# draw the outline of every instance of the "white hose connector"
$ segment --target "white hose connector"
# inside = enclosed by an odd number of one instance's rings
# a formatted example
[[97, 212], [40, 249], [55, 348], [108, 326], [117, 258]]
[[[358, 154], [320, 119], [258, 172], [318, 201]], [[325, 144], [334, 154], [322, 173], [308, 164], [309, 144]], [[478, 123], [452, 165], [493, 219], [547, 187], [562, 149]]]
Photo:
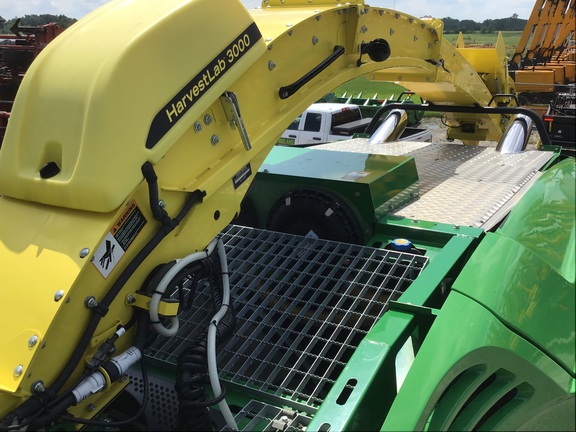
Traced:
[[[222, 240], [218, 239], [217, 245], [222, 277], [223, 293], [222, 303], [221, 307], [213, 317], [208, 328], [207, 343], [207, 356], [208, 372], [211, 385], [215, 398], [218, 398], [222, 393], [218, 375], [216, 356], [216, 345], [217, 327], [219, 322], [228, 311], [230, 302], [230, 288], [226, 255]], [[237, 431], [238, 427], [234, 419], [234, 417], [225, 399], [217, 404], [228, 426], [233, 430]]]
[[[141, 359], [142, 355], [141, 351], [137, 347], [132, 347], [119, 355], [109, 360], [103, 367], [109, 377], [108, 381], [103, 372], [97, 370], [80, 382], [72, 391], [75, 398], [75, 404], [78, 404], [89, 396], [103, 390], [111, 380], [113, 381], [127, 372], [130, 367]], [[110, 371], [115, 372], [110, 374]]]
[[212, 253], [218, 241], [215, 238], [207, 247], [205, 250], [193, 253], [183, 258], [179, 259], [173, 267], [163, 277], [156, 288], [151, 298], [150, 305], [149, 314], [151, 322], [154, 328], [161, 336], [168, 337], [174, 336], [178, 332], [179, 326], [179, 321], [177, 317], [172, 317], [170, 327], [165, 327], [160, 321], [158, 311], [161, 299], [171, 281], [183, 268], [192, 263], [206, 258]]

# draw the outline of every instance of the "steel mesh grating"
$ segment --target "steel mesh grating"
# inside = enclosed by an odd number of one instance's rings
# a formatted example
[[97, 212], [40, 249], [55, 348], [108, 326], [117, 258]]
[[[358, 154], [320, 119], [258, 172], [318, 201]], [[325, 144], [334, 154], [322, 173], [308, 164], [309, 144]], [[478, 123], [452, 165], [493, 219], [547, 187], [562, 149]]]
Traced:
[[[253, 395], [258, 394], [272, 401], [276, 399], [286, 405], [312, 413], [320, 405], [357, 346], [385, 310], [389, 300], [395, 300], [401, 295], [426, 265], [427, 258], [423, 256], [316, 239], [231, 225], [222, 234], [227, 254], [234, 307], [237, 318], [236, 334], [219, 348], [218, 363], [221, 377], [228, 388], [239, 387]], [[181, 328], [174, 338], [155, 342], [147, 354], [149, 358], [175, 365], [180, 351], [204, 329], [213, 312], [210, 295], [204, 290], [199, 290], [190, 313], [180, 317]]]

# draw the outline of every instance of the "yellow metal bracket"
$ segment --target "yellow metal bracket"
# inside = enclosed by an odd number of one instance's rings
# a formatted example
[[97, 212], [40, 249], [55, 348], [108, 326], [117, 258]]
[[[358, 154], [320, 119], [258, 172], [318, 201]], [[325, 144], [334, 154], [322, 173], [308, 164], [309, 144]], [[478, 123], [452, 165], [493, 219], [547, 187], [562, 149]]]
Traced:
[[[151, 297], [147, 295], [138, 292], [127, 295], [125, 302], [126, 304], [132, 306], [147, 310], [151, 309], [150, 308], [150, 303]], [[176, 299], [163, 299], [159, 302], [158, 313], [160, 315], [170, 317], [177, 316], [179, 303]]]

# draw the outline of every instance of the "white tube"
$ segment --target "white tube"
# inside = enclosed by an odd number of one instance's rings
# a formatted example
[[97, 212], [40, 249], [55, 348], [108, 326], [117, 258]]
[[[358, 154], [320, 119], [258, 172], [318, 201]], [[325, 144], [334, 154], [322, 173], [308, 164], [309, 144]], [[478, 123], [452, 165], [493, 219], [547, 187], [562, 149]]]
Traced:
[[[216, 357], [216, 332], [218, 323], [226, 313], [229, 307], [230, 297], [230, 289], [226, 256], [224, 246], [222, 240], [218, 238], [218, 251], [222, 276], [223, 293], [222, 306], [213, 317], [209, 326], [207, 340], [207, 356], [208, 372], [210, 381], [215, 398], [219, 397], [222, 392], [218, 376]], [[225, 399], [217, 404], [228, 426], [237, 432], [238, 427], [230, 410]]]
[[155, 330], [161, 335], [167, 337], [175, 336], [179, 328], [179, 322], [177, 317], [172, 317], [170, 329], [166, 327], [160, 322], [158, 311], [159, 306], [162, 296], [165, 292], [168, 285], [173, 278], [186, 266], [196, 261], [204, 259], [210, 255], [216, 246], [217, 241], [215, 238], [207, 247], [205, 250], [193, 253], [177, 261], [175, 265], [171, 268], [161, 280], [151, 298], [149, 313], [150, 319]]

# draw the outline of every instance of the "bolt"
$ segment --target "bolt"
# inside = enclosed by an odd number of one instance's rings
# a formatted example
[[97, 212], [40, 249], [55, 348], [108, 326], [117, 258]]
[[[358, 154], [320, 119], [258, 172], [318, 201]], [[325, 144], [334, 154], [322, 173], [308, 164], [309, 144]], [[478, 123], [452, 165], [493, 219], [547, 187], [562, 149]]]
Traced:
[[360, 30], [362, 34], [363, 33], [365, 33], [369, 30], [368, 29], [367, 27], [363, 25]]
[[62, 290], [60, 290], [56, 292], [54, 296], [54, 301], [58, 301], [61, 300], [64, 295], [64, 291]]
[[206, 114], [203, 120], [205, 125], [210, 125], [212, 123], [213, 119], [211, 115], [210, 114]]
[[315, 36], [313, 36], [312, 41], [313, 45], [317, 44], [318, 42], [318, 38]]
[[201, 123], [197, 121], [198, 122], [195, 122], [193, 127], [195, 132], [198, 133], [202, 131], [203, 127]]
[[90, 309], [94, 308], [98, 306], [98, 303], [94, 296], [90, 296], [86, 298], [85, 302], [85, 306]]
[[460, 228], [460, 226], [458, 225], [454, 225], [454, 228], [457, 230], [461, 229]]
[[271, 72], [276, 66], [276, 64], [271, 60], [269, 60], [268, 64], [268, 68]]
[[164, 209], [165, 208], [167, 207], [166, 203], [162, 200], [159, 200], [159, 203], [158, 203], [160, 207]]
[[119, 378], [119, 382], [123, 383], [124, 382], [128, 379], [128, 375], [125, 374]]
[[15, 377], [19, 377], [22, 373], [23, 371], [23, 367], [22, 365], [18, 365], [14, 370], [14, 373]]
[[29, 338], [28, 343], [29, 347], [31, 347], [35, 346], [38, 341], [38, 336], [36, 335], [34, 335]]
[[219, 137], [216, 135], [212, 135], [211, 140], [212, 145], [217, 145], [220, 141]]
[[289, 418], [286, 416], [281, 416], [280, 421], [285, 422], [283, 423], [287, 423], [289, 422]]
[[89, 254], [90, 250], [87, 248], [83, 248], [80, 252], [79, 254], [80, 258], [84, 258]]
[[92, 403], [91, 403], [87, 405], [87, 410], [90, 412], [92, 412], [96, 410], [96, 406]]
[[45, 392], [46, 390], [44, 383], [40, 380], [39, 380], [37, 381], [36, 381], [32, 384], [31, 389], [32, 393], [37, 394], [37, 395]]
[[126, 303], [128, 304], [132, 304], [135, 303], [136, 299], [134, 296], [130, 295], [128, 295], [126, 299]]

